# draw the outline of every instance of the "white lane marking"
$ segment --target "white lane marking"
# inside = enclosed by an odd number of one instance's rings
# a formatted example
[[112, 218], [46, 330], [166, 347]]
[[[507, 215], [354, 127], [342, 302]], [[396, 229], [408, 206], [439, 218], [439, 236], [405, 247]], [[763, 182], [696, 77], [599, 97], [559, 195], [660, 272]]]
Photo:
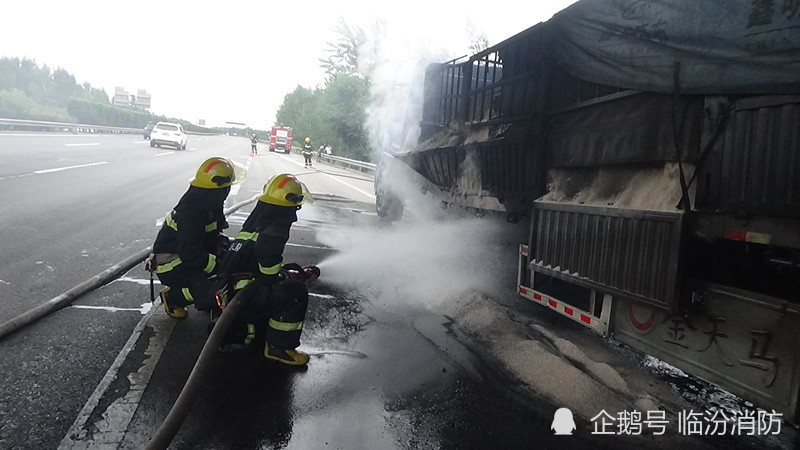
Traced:
[[74, 169], [79, 168], [94, 166], [107, 164], [109, 162], [105, 161], [101, 162], [79, 165], [69, 166], [57, 168], [41, 170], [32, 172], [35, 174], [42, 174], [55, 172]]
[[[341, 179], [327, 173], [323, 172], [317, 172], [327, 176], [333, 180], [337, 181], [370, 198], [375, 199], [375, 194], [366, 192], [357, 187], [352, 185]], [[279, 155], [284, 159], [293, 163], [299, 166], [300, 162], [293, 158], [289, 158], [288, 156], [284, 155]]]
[[[92, 448], [118, 448], [124, 436], [164, 349], [177, 321], [164, 314], [155, 314], [160, 308], [161, 304], [159, 300], [139, 322], [128, 340], [60, 443], [57, 449]], [[98, 412], [96, 421], [89, 424], [95, 410], [112, 383], [117, 377], [123, 364], [141, 336], [142, 332], [148, 324], [152, 328], [153, 333], [144, 352], [145, 357], [136, 372], [126, 375], [131, 384], [127, 393], [107, 406], [105, 410]]]
[[154, 156], [159, 157], [157, 156], [162, 156], [172, 154], [175, 152], [173, 151], [167, 151], [169, 152], [164, 152], [155, 154]]
[[318, 249], [327, 250], [331, 250], [332, 248], [333, 247], [315, 246], [303, 244], [297, 244], [288, 242], [284, 245], [289, 246], [305, 248]]
[[146, 314], [150, 310], [151, 306], [149, 303], [142, 306], [142, 308], [125, 308], [106, 306], [77, 305], [71, 305], [70, 307], [78, 309], [85, 309], [102, 310], [114, 312], [121, 311], [134, 311], [138, 312], [142, 314]]
[[85, 137], [88, 135], [82, 134], [41, 134], [19, 133], [0, 133], [0, 136], [23, 137]]
[[76, 143], [72, 144], [65, 144], [66, 147], [70, 147], [87, 146], [97, 146], [101, 144], [99, 143]]
[[374, 199], [376, 198], [374, 194], [361, 190], [361, 189], [354, 186], [341, 179], [325, 173], [325, 175], [326, 175], [332, 179], [332, 180], [337, 181], [343, 184], [370, 198]]
[[32, 173], [28, 173], [30, 174], [13, 175], [4, 177], [0, 177], [0, 181], [10, 179], [22, 178], [31, 176], [35, 175]]
[[[112, 281], [112, 283], [117, 282], [131, 282], [136, 284], [145, 285], [149, 285], [151, 280], [147, 279], [135, 278], [124, 276], [122, 276]], [[160, 284], [159, 280], [158, 279], [154, 279], [154, 283], [156, 284]]]

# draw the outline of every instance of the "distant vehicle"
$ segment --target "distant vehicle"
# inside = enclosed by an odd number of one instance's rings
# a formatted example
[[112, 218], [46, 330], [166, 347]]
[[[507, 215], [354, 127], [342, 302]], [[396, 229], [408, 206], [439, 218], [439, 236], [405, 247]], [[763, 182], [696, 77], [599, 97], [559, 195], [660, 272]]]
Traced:
[[166, 122], [159, 122], [152, 128], [150, 139], [150, 147], [160, 147], [163, 145], [173, 146], [180, 150], [185, 150], [187, 145], [188, 137], [181, 124]]
[[279, 125], [271, 127], [269, 145], [269, 151], [273, 152], [281, 148], [286, 154], [290, 153], [292, 146], [292, 127], [285, 127], [282, 123]]
[[144, 127], [143, 134], [143, 138], [147, 140], [151, 139], [151, 132], [153, 128], [156, 125], [151, 122], [150, 122]]

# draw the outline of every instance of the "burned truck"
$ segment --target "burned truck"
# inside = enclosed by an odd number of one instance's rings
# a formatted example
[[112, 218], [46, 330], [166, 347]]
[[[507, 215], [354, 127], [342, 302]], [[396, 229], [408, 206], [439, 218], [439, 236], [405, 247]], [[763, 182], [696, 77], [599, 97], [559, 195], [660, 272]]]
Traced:
[[[391, 153], [392, 163], [410, 167], [419, 177], [421, 188], [436, 195], [443, 204], [482, 213], [497, 213], [529, 225], [529, 240], [519, 248], [518, 294], [553, 313], [558, 313], [716, 384], [765, 409], [773, 409], [796, 421], [800, 380], [800, 148], [800, 2], [770, 2], [735, 0], [668, 0], [657, 2], [630, 0], [583, 0], [509, 39], [472, 56], [426, 67], [419, 142], [412, 148]], [[400, 211], [386, 181], [377, 180], [392, 205], [377, 205], [385, 211]]]

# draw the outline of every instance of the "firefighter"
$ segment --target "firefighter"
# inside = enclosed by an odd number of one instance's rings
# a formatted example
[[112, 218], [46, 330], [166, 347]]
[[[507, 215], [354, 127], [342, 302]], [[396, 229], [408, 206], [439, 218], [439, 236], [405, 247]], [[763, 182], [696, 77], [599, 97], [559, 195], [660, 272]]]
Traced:
[[228, 286], [217, 293], [218, 302], [222, 308], [236, 291], [257, 280], [261, 284], [251, 298], [247, 299], [226, 338], [227, 344], [264, 344], [264, 357], [289, 365], [306, 365], [309, 359], [308, 354], [297, 351], [308, 304], [308, 290], [305, 282], [314, 281], [319, 275], [319, 270], [314, 266], [301, 267], [296, 264], [283, 264], [283, 252], [293, 223], [297, 221], [297, 212], [303, 203], [311, 203], [313, 199], [303, 183], [290, 174], [281, 174], [273, 177], [267, 182], [256, 206], [242, 226], [242, 230], [236, 237], [222, 263], [221, 276], [225, 277]]
[[251, 137], [251, 153], [253, 154], [257, 154], [257, 147], [258, 139], [256, 133], [253, 133]]
[[312, 167], [313, 146], [312, 146], [310, 137], [306, 137], [302, 150], [303, 155], [305, 160], [305, 167], [307, 168]]
[[228, 227], [223, 211], [223, 205], [235, 180], [234, 165], [226, 158], [212, 157], [201, 164], [188, 189], [171, 212], [167, 215], [155, 241], [149, 266], [166, 288], [161, 291], [160, 296], [167, 314], [175, 318], [185, 318], [187, 314], [185, 307], [193, 303], [198, 310], [210, 310], [216, 303], [213, 294], [212, 283], [209, 278], [215, 271], [218, 257], [227, 249], [228, 239], [221, 231]]

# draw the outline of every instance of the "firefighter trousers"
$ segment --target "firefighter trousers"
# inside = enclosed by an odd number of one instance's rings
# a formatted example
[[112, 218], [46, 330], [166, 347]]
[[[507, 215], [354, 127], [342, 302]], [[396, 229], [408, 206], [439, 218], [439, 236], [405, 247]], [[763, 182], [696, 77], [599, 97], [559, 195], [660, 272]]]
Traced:
[[308, 291], [305, 282], [296, 280], [286, 280], [274, 285], [260, 288], [243, 306], [227, 337], [226, 342], [233, 343], [251, 343], [262, 344], [266, 342], [275, 347], [283, 349], [296, 349], [300, 344], [300, 338], [308, 305]]
[[209, 274], [201, 271], [189, 271], [176, 268], [170, 271], [158, 274], [158, 277], [162, 285], [169, 286], [170, 290], [166, 294], [168, 303], [172, 307], [185, 307], [192, 304], [195, 305], [196, 309], [206, 311], [216, 307], [216, 301], [214, 294], [216, 282], [209, 280]]

